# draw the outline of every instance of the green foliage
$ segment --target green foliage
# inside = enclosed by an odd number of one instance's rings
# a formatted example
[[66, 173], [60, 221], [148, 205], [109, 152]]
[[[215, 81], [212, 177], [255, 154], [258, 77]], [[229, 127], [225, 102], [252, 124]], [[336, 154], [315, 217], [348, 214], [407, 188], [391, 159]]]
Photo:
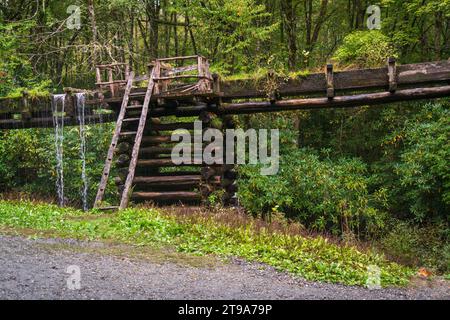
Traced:
[[[264, 41], [268, 41], [276, 29], [278, 24], [264, 23], [256, 23], [259, 22], [268, 21], [270, 15], [266, 10], [265, 6], [254, 0], [235, 0], [225, 1], [216, 0], [209, 1], [208, 5], [201, 5], [202, 1], [193, 1], [190, 5], [192, 9], [192, 14], [197, 26], [196, 31], [201, 34], [203, 43], [210, 44], [203, 47], [206, 51], [208, 56], [215, 60], [214, 69], [224, 75], [239, 72], [247, 72], [253, 69], [259, 65], [260, 60], [267, 57], [262, 56], [260, 52], [253, 50], [258, 46], [262, 46]], [[252, 50], [251, 56], [247, 53]]]
[[395, 258], [402, 263], [419, 267], [424, 266], [434, 269], [439, 272], [450, 272], [450, 233], [445, 224], [436, 224], [424, 226], [419, 226], [403, 221], [395, 221], [390, 231], [381, 241], [381, 247], [386, 254]]
[[[0, 140], [0, 185], [2, 190], [23, 186], [25, 184], [30, 181], [35, 181], [39, 183], [37, 180], [41, 171], [45, 168], [47, 161], [45, 154], [46, 151], [45, 146], [40, 143], [41, 135], [34, 130], [17, 130], [15, 131], [8, 131], [3, 134]], [[40, 188], [45, 187], [44, 183]]]
[[396, 51], [389, 41], [391, 40], [380, 31], [376, 30], [372, 30], [370, 31], [356, 31], [351, 33], [345, 37], [342, 44], [335, 53], [334, 58], [339, 64], [342, 67], [348, 67], [348, 66], [364, 68], [385, 66], [388, 57], [397, 57]]
[[416, 117], [406, 122], [403, 134], [404, 149], [400, 152], [400, 160], [394, 169], [399, 183], [398, 187], [402, 190], [409, 204], [409, 209], [415, 220], [421, 222], [432, 219], [442, 219], [448, 222], [450, 217], [450, 170], [449, 166], [450, 160], [450, 111], [441, 105], [428, 104], [424, 106], [420, 114]]
[[336, 161], [328, 159], [321, 160], [319, 156], [310, 150], [300, 148], [282, 156], [280, 160], [280, 172], [273, 176], [260, 176], [258, 166], [245, 166], [240, 169], [241, 176], [239, 194], [242, 203], [252, 214], [269, 213], [275, 206], [280, 211], [313, 229], [321, 231], [331, 230], [335, 234], [351, 232], [358, 233], [366, 231], [373, 233], [383, 226], [385, 213], [377, 208], [377, 204], [383, 204], [385, 190], [381, 189], [369, 195], [368, 187], [369, 183], [366, 164], [357, 159], [347, 159], [343, 158]]
[[17, 23], [3, 24], [0, 19], [0, 31], [2, 35], [0, 39], [0, 97], [6, 97], [13, 98], [22, 96], [22, 91], [26, 90], [30, 91], [31, 97], [40, 96], [49, 94], [48, 89], [51, 83], [49, 80], [44, 81], [40, 81], [38, 77], [34, 75], [30, 61], [24, 55], [20, 53], [20, 34], [27, 32], [35, 25], [31, 20], [23, 23]]
[[[55, 186], [56, 176], [56, 159], [54, 145], [54, 133], [52, 129], [30, 129], [26, 130], [12, 130], [4, 133], [0, 142], [0, 191], [11, 191], [15, 190], [33, 193], [53, 198], [56, 192]], [[102, 125], [86, 126], [86, 139], [87, 143], [86, 162], [86, 173], [89, 187], [88, 194], [89, 204], [93, 203], [99, 181], [103, 170], [104, 160], [111, 138], [112, 124], [104, 124]], [[81, 178], [81, 165], [79, 127], [66, 127], [64, 131], [63, 164], [64, 169], [65, 195], [72, 205], [81, 205], [80, 193], [83, 187], [83, 182]], [[108, 199], [116, 194], [116, 188], [112, 186], [108, 190]]]
[[381, 270], [381, 285], [386, 286], [407, 284], [413, 270], [387, 261], [383, 256], [370, 252], [364, 253], [353, 247], [333, 244], [321, 237], [310, 238], [280, 233], [271, 233], [264, 230], [256, 232], [252, 224], [232, 227], [212, 219], [201, 219], [196, 221], [189, 219], [181, 220], [163, 214], [155, 209], [128, 209], [108, 217], [96, 214], [95, 212], [83, 219], [83, 213], [70, 209], [63, 209], [53, 206], [24, 202], [16, 203], [0, 201], [0, 226], [35, 230], [36, 235], [42, 234], [94, 240], [111, 240], [142, 245], [173, 245], [180, 251], [199, 255], [214, 254], [226, 257], [237, 256], [271, 265], [281, 270], [285, 270], [310, 280], [316, 280], [354, 285], [365, 285], [367, 277], [367, 266], [376, 264]]
[[[433, 59], [447, 58], [449, 53], [448, 47], [442, 44], [448, 41], [448, 31], [443, 30], [444, 26], [439, 19], [447, 19], [450, 15], [450, 0], [411, 0], [407, 1], [399, 0], [382, 0], [381, 3], [384, 7], [381, 11], [388, 11], [393, 13], [382, 17], [382, 23], [383, 29], [395, 45], [401, 52], [401, 57], [406, 59], [409, 63], [414, 62], [418, 62]], [[431, 41], [426, 45], [428, 37]], [[424, 27], [426, 26], [433, 26], [434, 28]], [[417, 23], [410, 23], [414, 21]]]

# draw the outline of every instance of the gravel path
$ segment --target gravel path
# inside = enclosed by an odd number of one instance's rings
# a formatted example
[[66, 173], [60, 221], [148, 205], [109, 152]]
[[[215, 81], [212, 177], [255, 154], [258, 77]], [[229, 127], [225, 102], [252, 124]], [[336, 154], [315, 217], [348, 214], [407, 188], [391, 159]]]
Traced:
[[[264, 265], [251, 263], [236, 259], [228, 262], [223, 262], [210, 258], [190, 257], [172, 252], [168, 249], [145, 249], [111, 244], [55, 239], [44, 239], [34, 240], [9, 236], [0, 236], [0, 299], [450, 299], [450, 293], [448, 282], [443, 281], [404, 290], [395, 289], [369, 290], [359, 287], [352, 287], [306, 281], [274, 270]], [[81, 290], [69, 290], [67, 286], [67, 266], [78, 265], [81, 272]]]

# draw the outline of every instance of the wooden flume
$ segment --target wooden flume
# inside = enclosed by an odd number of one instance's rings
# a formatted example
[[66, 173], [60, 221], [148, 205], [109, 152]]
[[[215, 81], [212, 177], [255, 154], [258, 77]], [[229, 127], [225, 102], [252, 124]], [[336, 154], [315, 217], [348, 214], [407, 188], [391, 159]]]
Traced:
[[[95, 205], [101, 207], [111, 165], [116, 165], [118, 173], [114, 180], [121, 197], [121, 205], [105, 208], [126, 208], [129, 201], [135, 202], [150, 201], [164, 204], [181, 202], [188, 203], [206, 202], [212, 193], [219, 191], [225, 204], [237, 205], [237, 171], [234, 165], [209, 165], [203, 163], [175, 165], [170, 157], [175, 142], [171, 140], [172, 131], [180, 129], [194, 130], [193, 117], [202, 121], [203, 129], [212, 128], [223, 130], [236, 128], [232, 115], [299, 110], [310, 110], [328, 108], [343, 108], [424, 99], [430, 99], [450, 96], [450, 60], [406, 65], [397, 65], [394, 59], [389, 59], [384, 68], [338, 71], [331, 65], [327, 65], [322, 73], [306, 74], [293, 79], [279, 79], [272, 73], [267, 77], [278, 85], [269, 92], [264, 89], [265, 79], [253, 80], [220, 81], [219, 76], [210, 74], [207, 58], [199, 56], [159, 59], [149, 64], [149, 75], [136, 77], [125, 64], [102, 65], [96, 68], [98, 92], [86, 100], [87, 117], [97, 117], [91, 111], [98, 105], [111, 110], [112, 114], [102, 116], [104, 121], [116, 121], [116, 129], [108, 156]], [[15, 129], [48, 126], [52, 125], [51, 113], [42, 118], [25, 92], [14, 110], [12, 101], [0, 100], [0, 105], [7, 103], [6, 112], [0, 111], [0, 129]], [[68, 91], [67, 99], [68, 111], [64, 120], [66, 125], [77, 125], [76, 116], [72, 111], [74, 100]], [[150, 81], [146, 88], [138, 88], [133, 85], [141, 81]], [[203, 147], [193, 149], [195, 155], [202, 155]], [[20, 113], [19, 119], [9, 118]], [[230, 150], [224, 149], [224, 155]]]

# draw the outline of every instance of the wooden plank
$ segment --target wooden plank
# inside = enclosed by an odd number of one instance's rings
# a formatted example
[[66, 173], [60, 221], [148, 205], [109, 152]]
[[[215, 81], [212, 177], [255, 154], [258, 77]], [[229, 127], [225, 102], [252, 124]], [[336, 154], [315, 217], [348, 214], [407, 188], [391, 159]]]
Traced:
[[200, 56], [196, 55], [191, 55], [193, 56], [183, 56], [173, 57], [163, 58], [159, 58], [158, 61], [163, 62], [170, 61], [181, 60], [185, 60], [196, 59]]
[[120, 205], [120, 209], [124, 209], [128, 206], [130, 193], [132, 184], [134, 178], [136, 166], [138, 161], [139, 151], [141, 144], [142, 138], [147, 120], [147, 116], [150, 102], [152, 94], [155, 87], [155, 83], [154, 79], [159, 76], [160, 72], [160, 63], [157, 61], [152, 71], [146, 93], [145, 99], [143, 104], [142, 111], [138, 128], [134, 143], [127, 179], [125, 183], [121, 201]]
[[109, 176], [114, 154], [119, 138], [121, 131], [122, 126], [122, 122], [124, 118], [129, 99], [129, 95], [131, 91], [132, 86], [135, 73], [131, 72], [125, 91], [118, 119], [117, 120], [116, 125], [113, 136], [112, 141], [109, 148], [105, 165], [94, 204], [94, 208], [98, 208], [103, 198]]
[[166, 76], [169, 76], [174, 75], [180, 73], [192, 71], [197, 70], [198, 66], [196, 65], [191, 65], [189, 66], [182, 67], [176, 68], [174, 68], [166, 72]]
[[181, 79], [196, 79], [194, 78], [200, 79], [204, 79], [213, 80], [204, 75], [174, 75], [176, 76], [160, 77], [156, 78], [155, 81], [167, 81]]
[[127, 65], [127, 63], [114, 63], [110, 64], [100, 65], [95, 66], [98, 68], [102, 68], [106, 69], [107, 68], [111, 68], [116, 66], [120, 66]]

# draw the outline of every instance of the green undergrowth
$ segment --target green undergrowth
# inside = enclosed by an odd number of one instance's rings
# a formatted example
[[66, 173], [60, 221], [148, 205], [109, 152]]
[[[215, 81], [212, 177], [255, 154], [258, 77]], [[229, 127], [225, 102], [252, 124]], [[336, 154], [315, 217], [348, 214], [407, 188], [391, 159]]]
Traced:
[[261, 262], [310, 280], [322, 281], [352, 285], [365, 285], [368, 275], [367, 270], [369, 266], [376, 266], [381, 269], [381, 286], [398, 286], [407, 284], [414, 271], [409, 268], [387, 261], [383, 256], [368, 251], [363, 253], [354, 247], [334, 244], [323, 237], [308, 237], [278, 232], [270, 232], [266, 229], [255, 228], [256, 221], [241, 225], [221, 223], [211, 217], [199, 219], [180, 218], [154, 209], [129, 209], [110, 215], [101, 214], [94, 211], [87, 213], [68, 208], [59, 208], [52, 205], [28, 202], [0, 201], [0, 227], [21, 230], [28, 230], [27, 234], [35, 236], [53, 236], [91, 240], [103, 240], [114, 241], [141, 246], [174, 246], [177, 251], [197, 255], [206, 255], [213, 254], [223, 257], [237, 256], [248, 260]]
[[[261, 68], [252, 73], [239, 73], [222, 76], [222, 81], [258, 81], [266, 79], [271, 71], [274, 71], [267, 68]], [[275, 75], [280, 78], [282, 78], [286, 80], [291, 79], [303, 78], [315, 72], [308, 70], [300, 70], [293, 72], [288, 72], [283, 70], [279, 71], [275, 71]]]
[[28, 94], [29, 98], [33, 100], [36, 99], [48, 98], [51, 94], [50, 89], [51, 85], [51, 81], [44, 81], [40, 83], [31, 88], [19, 87], [15, 88], [7, 93], [5, 96], [0, 97], [0, 99], [17, 99], [22, 97], [25, 90]]

